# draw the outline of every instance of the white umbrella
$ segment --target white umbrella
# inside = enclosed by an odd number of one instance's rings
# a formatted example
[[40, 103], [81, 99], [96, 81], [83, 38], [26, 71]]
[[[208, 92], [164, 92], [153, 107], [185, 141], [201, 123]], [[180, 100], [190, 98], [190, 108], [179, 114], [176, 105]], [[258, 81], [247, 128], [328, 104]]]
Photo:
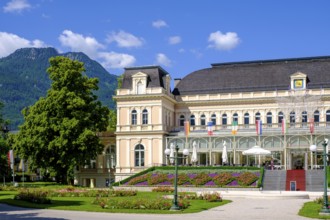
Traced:
[[170, 148], [170, 163], [173, 164], [174, 162], [174, 145], [175, 144], [171, 143]]
[[228, 162], [228, 159], [226, 145], [226, 141], [224, 141], [223, 144], [222, 159], [223, 164]]
[[269, 155], [272, 153], [268, 150], [264, 149], [259, 146], [255, 146], [247, 150], [243, 151], [243, 155]]
[[263, 155], [269, 155], [272, 153], [268, 150], [264, 149], [259, 146], [255, 146], [251, 148], [242, 152], [244, 156], [245, 155], [255, 155], [255, 158], [258, 154], [259, 158], [259, 166], [260, 164], [260, 156]]
[[194, 163], [196, 163], [198, 161], [197, 156], [197, 148], [196, 147], [197, 145], [195, 141], [193, 143], [193, 150], [191, 158], [191, 162]]

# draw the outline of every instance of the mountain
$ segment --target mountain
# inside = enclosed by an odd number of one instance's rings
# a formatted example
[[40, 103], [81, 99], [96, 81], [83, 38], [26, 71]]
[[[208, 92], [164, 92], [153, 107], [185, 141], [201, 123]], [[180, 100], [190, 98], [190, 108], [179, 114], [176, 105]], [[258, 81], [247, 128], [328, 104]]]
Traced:
[[97, 62], [91, 59], [83, 53], [79, 52], [70, 52], [62, 54], [58, 53], [56, 49], [52, 48], [23, 48], [17, 50], [9, 56], [0, 59], [0, 101], [5, 105], [3, 109], [3, 115], [5, 119], [9, 119], [11, 123], [12, 129], [17, 129], [18, 125], [23, 122], [23, 117], [21, 113], [22, 109], [35, 103], [40, 97], [45, 96], [48, 89], [50, 88], [51, 82], [46, 71], [49, 66], [49, 58], [55, 56], [63, 56], [83, 62], [86, 70], [85, 73], [88, 77], [94, 77], [99, 78], [99, 90], [94, 92], [103, 105], [113, 109], [115, 106], [112, 97], [117, 87], [117, 76], [109, 73]]

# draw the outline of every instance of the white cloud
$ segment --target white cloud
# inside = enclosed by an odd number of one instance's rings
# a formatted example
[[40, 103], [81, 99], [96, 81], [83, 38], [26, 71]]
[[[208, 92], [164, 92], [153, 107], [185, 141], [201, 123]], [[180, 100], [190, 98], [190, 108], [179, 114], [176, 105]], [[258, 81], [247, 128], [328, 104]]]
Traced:
[[37, 39], [32, 41], [26, 39], [18, 36], [14, 34], [5, 32], [0, 32], [0, 57], [4, 57], [7, 56], [12, 53], [16, 50], [20, 48], [31, 47], [47, 47], [47, 45], [42, 41]]
[[106, 68], [122, 68], [126, 67], [131, 66], [135, 63], [136, 60], [134, 56], [127, 54], [123, 54], [112, 52], [101, 52], [97, 55], [102, 59], [101, 64]]
[[13, 0], [9, 1], [6, 5], [6, 6], [3, 7], [3, 11], [6, 12], [17, 12], [19, 13], [23, 11], [24, 10], [31, 8], [31, 6], [28, 2], [27, 0]]
[[162, 53], [158, 53], [156, 56], [157, 63], [163, 65], [167, 67], [171, 66], [171, 61], [166, 55]]
[[166, 22], [162, 20], [156, 20], [158, 21], [153, 21], [152, 24], [153, 27], [158, 28], [167, 27], [168, 26]]
[[80, 34], [75, 33], [69, 30], [64, 30], [60, 36], [59, 37], [59, 41], [61, 42], [62, 46], [69, 47], [71, 51], [76, 52], [83, 52], [92, 58], [96, 58], [98, 54], [98, 50], [101, 49], [105, 48], [103, 45], [98, 42], [95, 38], [91, 37], [86, 37]]
[[119, 31], [118, 33], [114, 32], [110, 35], [108, 35], [107, 40], [108, 43], [116, 42], [118, 47], [130, 48], [131, 47], [139, 47], [143, 45], [144, 40], [124, 31]]
[[214, 48], [218, 50], [230, 50], [236, 47], [240, 42], [240, 40], [236, 32], [228, 32], [224, 34], [223, 35], [220, 31], [216, 31], [218, 32], [211, 33], [208, 39], [208, 40], [210, 43], [208, 47]]
[[179, 36], [173, 36], [169, 38], [169, 44], [174, 45], [175, 44], [179, 44], [181, 41], [181, 37]]

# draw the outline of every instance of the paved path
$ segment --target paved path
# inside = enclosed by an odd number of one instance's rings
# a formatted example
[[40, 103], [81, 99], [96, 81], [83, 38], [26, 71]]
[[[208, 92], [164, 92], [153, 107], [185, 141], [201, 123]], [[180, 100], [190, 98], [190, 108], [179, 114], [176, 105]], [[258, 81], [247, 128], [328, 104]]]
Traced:
[[69, 220], [131, 220], [182, 220], [183, 218], [191, 220], [207, 219], [208, 220], [217, 220], [221, 219], [228, 220], [236, 220], [240, 219], [249, 220], [265, 219], [270, 220], [277, 220], [281, 219], [290, 220], [295, 220], [310, 219], [308, 218], [300, 217], [297, 213], [304, 203], [311, 200], [310, 199], [292, 198], [283, 199], [270, 197], [249, 198], [237, 197], [227, 198], [233, 201], [233, 202], [229, 204], [198, 213], [192, 214], [172, 214], [166, 215], [144, 214], [125, 214], [103, 213], [99, 213], [75, 211], [66, 211], [37, 209], [30, 209], [14, 207], [3, 204], [0, 204], [0, 220], [7, 220]]

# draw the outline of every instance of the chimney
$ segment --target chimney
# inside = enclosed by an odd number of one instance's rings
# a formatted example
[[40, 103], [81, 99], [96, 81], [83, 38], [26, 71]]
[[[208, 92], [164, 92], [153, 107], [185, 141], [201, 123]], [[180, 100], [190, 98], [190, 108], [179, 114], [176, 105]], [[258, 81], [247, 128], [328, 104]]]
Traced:
[[174, 81], [174, 88], [176, 88], [178, 84], [181, 80], [181, 78], [175, 78]]

